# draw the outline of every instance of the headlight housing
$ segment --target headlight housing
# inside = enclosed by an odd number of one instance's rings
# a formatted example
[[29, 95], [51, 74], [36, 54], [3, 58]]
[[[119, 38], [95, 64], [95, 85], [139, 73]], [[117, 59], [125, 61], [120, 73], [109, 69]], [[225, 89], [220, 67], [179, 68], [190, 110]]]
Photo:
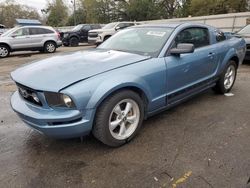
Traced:
[[53, 108], [53, 107], [60, 108], [74, 108], [76, 107], [73, 101], [70, 96], [67, 95], [62, 93], [49, 92], [45, 92], [44, 94], [47, 102], [49, 106]]

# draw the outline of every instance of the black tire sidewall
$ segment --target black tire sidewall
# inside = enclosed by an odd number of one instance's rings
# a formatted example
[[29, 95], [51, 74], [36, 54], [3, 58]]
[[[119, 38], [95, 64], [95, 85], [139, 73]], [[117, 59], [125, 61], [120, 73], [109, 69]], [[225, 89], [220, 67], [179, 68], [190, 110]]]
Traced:
[[[94, 136], [98, 136], [96, 137], [105, 144], [113, 147], [117, 147], [122, 145], [128, 142], [137, 134], [141, 127], [144, 117], [144, 105], [142, 100], [139, 95], [132, 91], [126, 90], [117, 93], [106, 99], [102, 104], [97, 112], [95, 124], [94, 126], [103, 126], [102, 129], [102, 135], [95, 135], [95, 133], [94, 132]], [[120, 101], [124, 100], [125, 99], [130, 99], [134, 100], [137, 104], [139, 108], [140, 112], [140, 119], [137, 127], [133, 134], [129, 137], [123, 140], [118, 140], [113, 137], [110, 132], [109, 127], [109, 121], [110, 115], [113, 109]], [[102, 125], [100, 125], [100, 122], [102, 122]]]

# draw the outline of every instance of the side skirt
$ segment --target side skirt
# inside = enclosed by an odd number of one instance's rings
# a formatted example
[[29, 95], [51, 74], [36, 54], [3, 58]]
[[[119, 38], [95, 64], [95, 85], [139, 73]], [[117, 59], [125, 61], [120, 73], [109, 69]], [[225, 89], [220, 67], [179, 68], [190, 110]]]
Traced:
[[216, 85], [216, 80], [217, 82], [219, 78], [217, 77], [202, 82], [194, 85], [185, 89], [172, 94], [166, 96], [166, 104], [168, 104], [164, 107], [156, 110], [152, 112], [147, 113], [147, 118], [152, 116], [158, 113], [165, 111], [178, 105], [194, 97], [199, 94], [203, 93], [210, 89]]

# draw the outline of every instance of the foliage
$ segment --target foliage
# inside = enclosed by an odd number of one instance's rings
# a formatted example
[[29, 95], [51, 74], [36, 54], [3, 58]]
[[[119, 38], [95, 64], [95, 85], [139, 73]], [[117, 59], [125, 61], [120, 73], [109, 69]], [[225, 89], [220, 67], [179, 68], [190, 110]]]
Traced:
[[223, 14], [233, 12], [240, 12], [247, 11], [247, 1], [245, 0], [208, 0], [204, 1], [200, 0], [192, 0], [191, 3], [190, 7], [190, 11], [192, 14], [192, 16], [212, 15], [215, 14]]
[[50, 2], [46, 11], [47, 12], [49, 13], [47, 21], [48, 26], [49, 25], [59, 27], [57, 26], [62, 26], [66, 25], [67, 20], [68, 16], [67, 6], [64, 4], [63, 0], [53, 0], [51, 4]]
[[16, 19], [40, 19], [40, 17], [36, 10], [35, 9], [28, 6], [21, 5], [17, 3], [14, 1], [6, 1], [5, 3], [1, 3], [0, 6], [0, 24], [2, 24], [6, 26], [7, 27], [12, 27], [15, 25], [16, 21]]
[[[198, 16], [218, 14], [247, 11], [248, 4], [248, 0], [171, 0], [76, 0], [76, 9], [75, 14], [76, 20], [76, 24], [83, 23], [107, 23], [115, 21], [139, 21], [168, 18], [194, 16]], [[74, 0], [48, 0], [47, 8], [42, 10], [43, 15], [46, 19], [48, 25], [55, 26], [74, 25], [74, 19], [73, 8], [72, 8]], [[40, 17], [37, 11], [27, 6], [20, 5], [14, 0], [6, 0], [4, 3], [0, 4], [0, 23], [10, 27], [14, 25], [16, 18], [32, 18], [39, 19]]]

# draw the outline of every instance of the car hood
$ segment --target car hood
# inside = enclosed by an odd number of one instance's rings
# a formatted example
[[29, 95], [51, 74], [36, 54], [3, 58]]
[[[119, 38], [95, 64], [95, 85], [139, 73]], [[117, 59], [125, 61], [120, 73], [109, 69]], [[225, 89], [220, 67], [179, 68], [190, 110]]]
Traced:
[[90, 30], [89, 33], [94, 33], [97, 32], [95, 33], [107, 32], [114, 31], [114, 29], [96, 29], [94, 30]]
[[66, 87], [74, 83], [97, 75], [101, 73], [105, 72], [124, 66], [145, 60], [151, 58], [148, 56], [143, 56], [135, 54], [111, 50], [105, 50], [96, 49], [92, 50], [86, 51], [81, 51], [65, 54], [54, 56], [53, 57], [38, 61], [28, 65], [19, 68], [11, 73], [11, 76], [14, 81], [18, 83], [36, 90], [48, 91], [52, 91], [57, 92]]

